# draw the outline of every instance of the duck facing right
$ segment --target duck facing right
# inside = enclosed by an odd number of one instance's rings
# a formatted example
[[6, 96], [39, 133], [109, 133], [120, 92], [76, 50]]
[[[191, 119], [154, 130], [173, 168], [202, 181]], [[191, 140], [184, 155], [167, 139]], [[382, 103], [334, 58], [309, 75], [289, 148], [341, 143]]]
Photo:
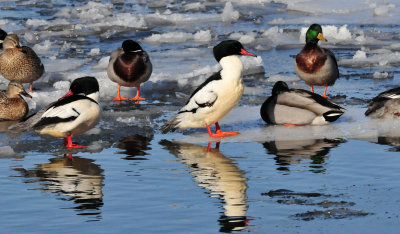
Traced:
[[264, 121], [271, 124], [290, 126], [315, 125], [324, 125], [337, 120], [340, 116], [344, 114], [344, 109], [336, 104], [319, 95], [306, 90], [298, 89], [290, 89], [286, 83], [282, 81], [277, 81], [272, 90], [272, 94], [262, 105], [260, 111], [261, 116]]

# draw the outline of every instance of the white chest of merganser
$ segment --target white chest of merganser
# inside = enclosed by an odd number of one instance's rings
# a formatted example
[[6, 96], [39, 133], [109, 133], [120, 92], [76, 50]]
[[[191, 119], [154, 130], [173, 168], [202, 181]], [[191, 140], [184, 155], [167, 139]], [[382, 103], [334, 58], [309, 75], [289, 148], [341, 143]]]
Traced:
[[[213, 48], [214, 56], [221, 66], [222, 70], [212, 75], [202, 84], [198, 87], [190, 97], [185, 106], [181, 108], [178, 114], [161, 127], [161, 131], [164, 133], [178, 129], [207, 127], [208, 132], [211, 137], [223, 137], [236, 134], [238, 132], [221, 132], [218, 121], [224, 117], [229, 111], [237, 105], [243, 93], [244, 87], [242, 83], [242, 74], [243, 66], [241, 60], [235, 55], [244, 55], [255, 56], [245, 50], [240, 42], [233, 40], [228, 40], [222, 42]], [[210, 125], [216, 124], [216, 132], [211, 134]]]

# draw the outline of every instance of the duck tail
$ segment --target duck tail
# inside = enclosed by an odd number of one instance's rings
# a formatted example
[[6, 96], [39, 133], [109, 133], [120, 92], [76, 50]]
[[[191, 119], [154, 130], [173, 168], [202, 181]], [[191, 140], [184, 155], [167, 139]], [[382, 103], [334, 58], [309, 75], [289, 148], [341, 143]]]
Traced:
[[178, 118], [178, 116], [174, 116], [174, 117], [170, 119], [167, 123], [160, 127], [161, 132], [164, 134], [165, 134], [171, 131], [172, 132], [173, 132], [177, 129], [179, 124], [180, 124], [181, 121]]
[[326, 121], [331, 122], [333, 122], [337, 120], [340, 116], [344, 114], [344, 112], [340, 110], [330, 110], [332, 111], [328, 111], [324, 113], [323, 112], [323, 117], [324, 117]]
[[33, 125], [39, 121], [42, 114], [43, 114], [44, 110], [42, 110], [38, 112], [30, 115], [26, 117], [20, 122], [16, 124], [9, 126], [8, 130], [13, 133], [18, 133], [33, 129]]

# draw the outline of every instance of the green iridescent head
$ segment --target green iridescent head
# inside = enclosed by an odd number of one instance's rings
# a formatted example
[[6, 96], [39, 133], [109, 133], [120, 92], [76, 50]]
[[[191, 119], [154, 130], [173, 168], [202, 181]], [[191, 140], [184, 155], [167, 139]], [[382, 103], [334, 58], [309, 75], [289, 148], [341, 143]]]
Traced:
[[312, 24], [307, 31], [306, 36], [306, 43], [312, 42], [313, 43], [318, 43], [319, 40], [327, 41], [323, 36], [322, 31], [322, 27], [318, 24]]

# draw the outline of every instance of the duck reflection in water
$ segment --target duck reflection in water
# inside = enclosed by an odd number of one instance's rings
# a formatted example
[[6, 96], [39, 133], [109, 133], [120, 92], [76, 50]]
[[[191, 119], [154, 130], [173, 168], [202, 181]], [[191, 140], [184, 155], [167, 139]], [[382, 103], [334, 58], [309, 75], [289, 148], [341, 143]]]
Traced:
[[138, 135], [140, 134], [136, 134], [131, 136], [126, 137], [119, 141], [115, 144], [115, 147], [124, 150], [117, 153], [121, 154], [125, 154], [128, 156], [123, 159], [130, 160], [147, 160], [146, 158], [137, 156], [144, 156], [148, 154], [146, 151], [151, 149], [149, 145], [153, 138], [153, 135], [148, 136]]
[[223, 155], [219, 150], [219, 142], [217, 142], [215, 149], [211, 147], [212, 142], [209, 142], [208, 147], [204, 146], [181, 142], [172, 142], [167, 140], [163, 140], [159, 143], [172, 154], [179, 158], [189, 169], [194, 181], [198, 183], [198, 186], [202, 187], [208, 190], [212, 197], [218, 196], [224, 204], [223, 207], [225, 211], [221, 216], [219, 220], [221, 227], [220, 232], [228, 232], [236, 230], [241, 230], [246, 227], [249, 220], [246, 214], [248, 208], [246, 201], [247, 178], [244, 177], [244, 172], [238, 168], [234, 161]]
[[392, 148], [389, 148], [389, 151], [394, 152], [400, 152], [400, 137], [398, 136], [380, 136], [375, 140], [370, 141], [379, 144], [393, 146]]
[[345, 140], [340, 138], [335, 139], [315, 139], [293, 140], [280, 140], [267, 142], [263, 143], [264, 148], [266, 149], [268, 154], [276, 155], [275, 159], [277, 163], [280, 167], [276, 170], [289, 171], [289, 166], [295, 164], [300, 164], [302, 160], [307, 159], [311, 159], [310, 165], [311, 171], [316, 173], [325, 172], [324, 164], [330, 149], [336, 147], [341, 143], [345, 142]]
[[66, 200], [71, 200], [79, 206], [72, 207], [77, 210], [79, 215], [90, 215], [95, 219], [91, 221], [100, 220], [100, 209], [103, 205], [103, 196], [102, 191], [104, 175], [103, 174], [103, 170], [91, 159], [82, 158], [78, 156], [65, 155], [61, 158], [51, 158], [49, 163], [39, 164], [36, 169], [26, 170], [22, 168], [16, 169], [22, 173], [25, 178], [34, 178], [36, 179], [26, 181], [25, 183], [37, 183], [42, 186], [39, 190], [55, 193], [62, 196], [57, 199]]

